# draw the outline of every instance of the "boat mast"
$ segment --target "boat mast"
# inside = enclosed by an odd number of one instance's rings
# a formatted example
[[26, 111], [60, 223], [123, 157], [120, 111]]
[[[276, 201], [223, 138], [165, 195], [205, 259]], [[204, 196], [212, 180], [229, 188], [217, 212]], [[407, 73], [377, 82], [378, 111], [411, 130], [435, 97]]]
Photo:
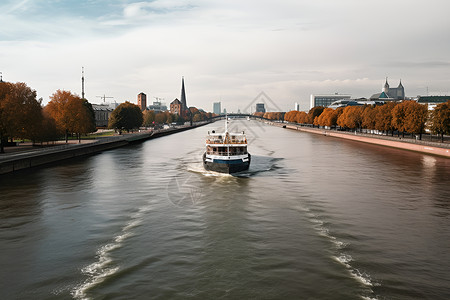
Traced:
[[226, 113], [225, 119], [226, 123], [225, 121], [225, 133], [229, 132], [228, 131], [228, 118]]
[[225, 117], [226, 122], [225, 123], [225, 127], [224, 142], [228, 143], [227, 144], [227, 156], [231, 155], [230, 154], [229, 144], [228, 137], [228, 118], [226, 113], [226, 119]]

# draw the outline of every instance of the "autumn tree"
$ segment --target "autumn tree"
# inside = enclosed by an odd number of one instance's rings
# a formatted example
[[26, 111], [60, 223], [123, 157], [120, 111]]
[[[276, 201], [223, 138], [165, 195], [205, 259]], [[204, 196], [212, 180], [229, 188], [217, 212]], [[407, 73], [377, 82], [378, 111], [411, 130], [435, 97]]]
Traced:
[[36, 100], [36, 91], [33, 90], [24, 83], [16, 83], [0, 82], [0, 152], [4, 151], [4, 144], [7, 142], [8, 138], [15, 138], [30, 139], [34, 142], [37, 136], [39, 125], [42, 119], [42, 113], [41, 100]]
[[362, 122], [362, 107], [360, 106], [348, 106], [346, 107], [345, 107], [342, 113], [339, 117], [337, 121], [337, 124], [342, 127], [352, 129], [356, 129], [361, 128]]
[[362, 112], [362, 127], [367, 129], [371, 129], [371, 130], [375, 129], [376, 119], [378, 111], [375, 106], [369, 105], [365, 105]]
[[127, 101], [119, 105], [112, 113], [109, 119], [108, 126], [109, 128], [118, 129], [120, 133], [122, 129], [127, 130], [128, 132], [132, 129], [137, 128], [141, 126], [143, 122], [143, 114], [140, 107]]
[[293, 110], [295, 111], [290, 111], [285, 114], [284, 119], [287, 122], [296, 122], [296, 118], [298, 113], [300, 112], [298, 111]]
[[308, 113], [307, 123], [310, 124], [314, 124], [314, 121], [316, 117], [320, 116], [320, 115], [323, 111], [325, 108], [322, 106], [318, 106], [311, 108], [309, 112]]
[[423, 139], [422, 138], [422, 133], [424, 132], [427, 119], [428, 115], [428, 110], [427, 106], [419, 103], [415, 101], [406, 101], [402, 103], [406, 106], [406, 115], [405, 130], [410, 133], [419, 134], [419, 140]]
[[388, 133], [390, 130], [392, 135], [393, 135], [394, 128], [392, 120], [393, 116], [392, 110], [397, 104], [394, 102], [389, 102], [385, 104], [384, 105], [375, 107], [376, 112], [377, 110], [376, 116], [375, 125], [374, 129]]
[[306, 112], [302, 111], [300, 111], [299, 114], [297, 114], [296, 122], [300, 124], [306, 124], [308, 121], [308, 114]]
[[317, 119], [317, 125], [330, 127], [331, 128], [332, 126], [336, 126], [338, 116], [341, 110], [335, 110], [331, 108], [325, 108], [323, 112], [321, 113], [319, 117], [315, 118]]
[[406, 131], [406, 126], [407, 110], [406, 105], [407, 107], [407, 101], [400, 103], [395, 106], [392, 111], [392, 119], [391, 123], [393, 128], [397, 130], [400, 134], [401, 131], [404, 138], [404, 134]]
[[449, 101], [437, 105], [431, 113], [430, 118], [430, 128], [432, 133], [441, 135], [441, 141], [444, 142], [444, 134], [450, 134], [450, 99]]
[[87, 101], [74, 94], [69, 91], [57, 90], [50, 98], [51, 100], [45, 108], [47, 112], [55, 121], [58, 128], [65, 136], [66, 141], [67, 143], [69, 134], [75, 133], [79, 136], [90, 132], [95, 131], [95, 119], [92, 107]]

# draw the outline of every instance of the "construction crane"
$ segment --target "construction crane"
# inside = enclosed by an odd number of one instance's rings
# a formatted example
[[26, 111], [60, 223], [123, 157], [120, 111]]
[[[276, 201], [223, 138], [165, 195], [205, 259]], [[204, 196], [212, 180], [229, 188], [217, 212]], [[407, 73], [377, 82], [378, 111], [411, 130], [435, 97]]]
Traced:
[[105, 94], [102, 96], [95, 96], [104, 100], [102, 101], [105, 102], [106, 98], [115, 98], [113, 97], [105, 96]]

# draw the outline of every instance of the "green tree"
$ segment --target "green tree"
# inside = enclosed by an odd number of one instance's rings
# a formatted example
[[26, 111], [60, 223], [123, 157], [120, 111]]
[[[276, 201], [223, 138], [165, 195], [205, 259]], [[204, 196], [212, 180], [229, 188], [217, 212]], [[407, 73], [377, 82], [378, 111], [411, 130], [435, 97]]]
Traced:
[[137, 128], [141, 126], [143, 122], [143, 113], [138, 106], [127, 101], [127, 102], [120, 104], [112, 113], [109, 120], [108, 127], [119, 130], [120, 133], [123, 130], [127, 130], [128, 132], [132, 129]]
[[431, 113], [430, 120], [430, 127], [431, 131], [435, 134], [440, 134], [442, 143], [444, 140], [444, 134], [450, 134], [450, 101], [446, 101], [448, 102], [442, 103], [437, 105]]
[[148, 127], [153, 126], [155, 121], [155, 112], [152, 110], [145, 110], [143, 113], [143, 126]]
[[78, 136], [79, 141], [81, 141], [81, 135], [89, 133], [96, 131], [95, 120], [95, 114], [91, 104], [85, 99], [82, 99], [78, 97], [73, 97], [68, 104], [68, 108], [73, 119], [72, 120], [73, 123], [72, 128], [72, 132]]

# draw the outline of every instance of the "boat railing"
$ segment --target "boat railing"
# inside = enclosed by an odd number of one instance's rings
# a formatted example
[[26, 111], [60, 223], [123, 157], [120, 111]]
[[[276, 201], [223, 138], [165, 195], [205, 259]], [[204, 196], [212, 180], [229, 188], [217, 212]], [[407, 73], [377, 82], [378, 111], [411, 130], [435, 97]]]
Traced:
[[205, 140], [207, 144], [247, 144], [247, 142], [246, 138], [240, 139], [234, 139], [230, 138], [220, 139], [209, 138]]

